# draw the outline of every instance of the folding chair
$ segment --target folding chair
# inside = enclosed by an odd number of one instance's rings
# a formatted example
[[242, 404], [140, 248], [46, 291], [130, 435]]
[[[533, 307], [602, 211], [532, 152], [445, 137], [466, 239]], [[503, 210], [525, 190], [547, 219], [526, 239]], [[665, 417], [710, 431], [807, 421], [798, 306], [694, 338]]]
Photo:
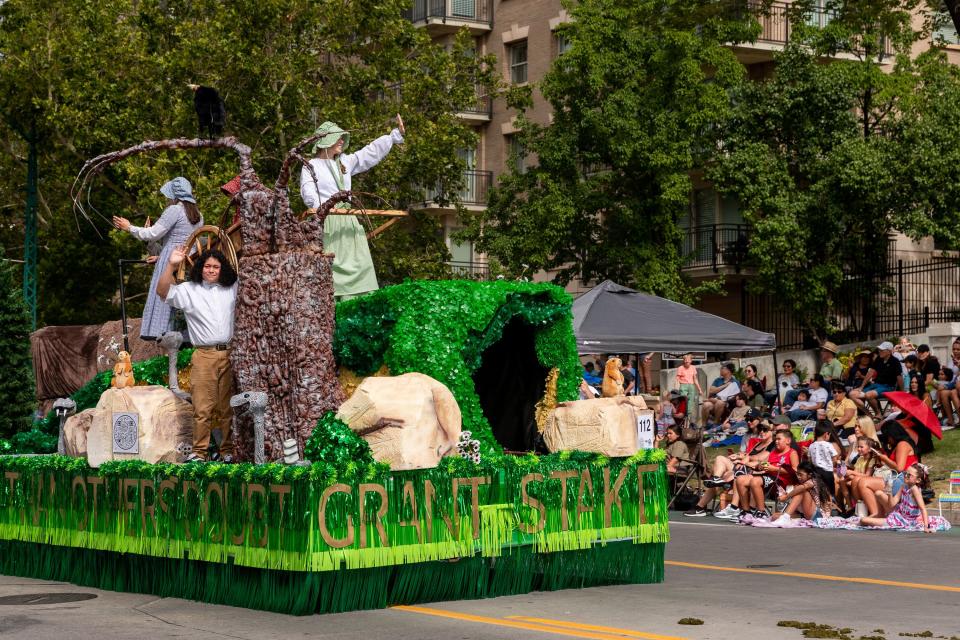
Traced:
[[[671, 508], [681, 494], [687, 491], [698, 497], [703, 493], [703, 481], [707, 476], [707, 469], [708, 463], [702, 439], [702, 430], [698, 430], [698, 439], [693, 443], [685, 441], [690, 456], [686, 458], [676, 458], [682, 463], [677, 473], [672, 476], [674, 485], [671, 497], [667, 509]], [[694, 483], [695, 488], [691, 487], [691, 483]]]
[[[960, 504], [960, 470], [953, 470], [950, 475], [948, 493], [940, 493], [938, 496], [938, 506], [939, 514], [942, 518], [942, 506], [945, 502], [949, 504]], [[958, 491], [954, 491], [955, 487]]]

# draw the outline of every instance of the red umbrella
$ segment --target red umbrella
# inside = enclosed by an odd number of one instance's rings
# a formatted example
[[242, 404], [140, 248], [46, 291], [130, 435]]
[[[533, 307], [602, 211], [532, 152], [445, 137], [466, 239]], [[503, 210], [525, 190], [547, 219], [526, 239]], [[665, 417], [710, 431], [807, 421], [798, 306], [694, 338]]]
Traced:
[[896, 406], [915, 419], [921, 424], [929, 429], [933, 435], [942, 440], [942, 428], [937, 417], [930, 407], [921, 399], [911, 393], [905, 392], [887, 392], [882, 394], [887, 398]]

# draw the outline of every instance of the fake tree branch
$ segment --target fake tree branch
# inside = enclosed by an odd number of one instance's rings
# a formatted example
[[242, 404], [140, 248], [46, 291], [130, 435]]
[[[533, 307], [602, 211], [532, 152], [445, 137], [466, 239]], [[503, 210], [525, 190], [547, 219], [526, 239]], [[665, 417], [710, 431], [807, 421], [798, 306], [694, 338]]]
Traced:
[[100, 174], [110, 165], [135, 155], [155, 151], [201, 149], [232, 149], [239, 155], [241, 174], [250, 179], [254, 177], [250, 147], [240, 142], [233, 136], [209, 140], [196, 138], [192, 139], [184, 138], [147, 141], [125, 149], [106, 153], [86, 161], [71, 186], [70, 194], [75, 214], [79, 213], [96, 229], [88, 210], [81, 200], [85, 191], [87, 193], [89, 210], [108, 223], [108, 219], [97, 211], [89, 202], [89, 196], [92, 178]]

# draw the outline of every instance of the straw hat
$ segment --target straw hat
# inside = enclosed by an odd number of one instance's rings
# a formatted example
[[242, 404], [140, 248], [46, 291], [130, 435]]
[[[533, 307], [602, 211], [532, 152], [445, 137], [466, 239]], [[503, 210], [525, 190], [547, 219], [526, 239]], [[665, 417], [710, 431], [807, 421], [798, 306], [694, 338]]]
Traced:
[[838, 348], [836, 344], [830, 341], [826, 341], [821, 345], [820, 350], [827, 351], [835, 355], [838, 353]]

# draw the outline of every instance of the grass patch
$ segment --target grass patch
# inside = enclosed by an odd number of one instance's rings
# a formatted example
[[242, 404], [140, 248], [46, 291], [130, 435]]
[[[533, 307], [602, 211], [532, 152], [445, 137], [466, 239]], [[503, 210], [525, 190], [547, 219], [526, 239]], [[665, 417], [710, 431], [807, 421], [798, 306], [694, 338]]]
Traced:
[[936, 450], [924, 456], [923, 462], [930, 467], [932, 485], [937, 494], [949, 492], [949, 477], [951, 471], [960, 469], [960, 429], [954, 429], [944, 433], [943, 441], [934, 441]]
[[897, 635], [904, 637], [930, 638], [935, 636], [930, 630], [923, 631], [914, 633], [902, 632]]
[[690, 617], [686, 617], [679, 620], [677, 624], [684, 625], [703, 625], [704, 621], [700, 619]]

